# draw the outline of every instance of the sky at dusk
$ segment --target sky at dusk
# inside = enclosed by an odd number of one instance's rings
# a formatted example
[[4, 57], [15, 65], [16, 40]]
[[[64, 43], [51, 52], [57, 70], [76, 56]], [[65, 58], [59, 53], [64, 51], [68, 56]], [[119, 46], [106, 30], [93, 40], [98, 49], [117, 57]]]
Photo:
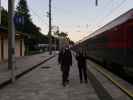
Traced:
[[[99, 2], [98, 6], [95, 6], [95, 0], [52, 0], [52, 25], [57, 26], [59, 26], [60, 30], [64, 32], [67, 32], [69, 36], [73, 41], [77, 41], [90, 34], [96, 30], [109, 22], [123, 13], [124, 13], [130, 9], [133, 8], [133, 0], [99, 0]], [[45, 34], [47, 34], [48, 30], [48, 20], [46, 12], [48, 11], [48, 0], [27, 0], [28, 5], [32, 19], [35, 24], [41, 28], [41, 32]], [[1, 0], [2, 4], [3, 7], [7, 9], [8, 0]], [[20, 0], [15, 0], [15, 5], [17, 5], [17, 2]]]

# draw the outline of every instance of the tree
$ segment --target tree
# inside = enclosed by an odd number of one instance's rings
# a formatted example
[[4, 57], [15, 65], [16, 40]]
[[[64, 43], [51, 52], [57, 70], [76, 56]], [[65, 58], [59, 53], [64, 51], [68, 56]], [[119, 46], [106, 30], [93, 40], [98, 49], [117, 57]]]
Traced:
[[30, 13], [28, 7], [26, 0], [20, 0], [17, 6], [16, 10], [16, 14], [14, 15], [19, 16], [23, 16], [24, 18], [24, 24], [22, 25], [20, 24], [16, 26], [16, 29], [25, 33], [29, 33], [28, 34], [32, 36], [30, 37], [36, 37], [39, 33], [40, 35], [40, 28], [35, 25], [32, 21]]
[[65, 44], [69, 44], [70, 42], [70, 40], [67, 33], [65, 32], [60, 32], [58, 29], [55, 33], [54, 31], [54, 35], [57, 37], [56, 40], [57, 42], [58, 40], [57, 44], [58, 42], [57, 46], [58, 44], [58, 48], [62, 48], [60, 47], [63, 46]]
[[23, 16], [28, 20], [31, 21], [31, 14], [30, 16], [28, 6], [26, 0], [20, 0], [16, 9], [17, 9], [17, 14]]
[[32, 35], [30, 34], [32, 29], [31, 27], [34, 27], [32, 25], [31, 18], [29, 13], [28, 6], [26, 0], [20, 0], [18, 3], [16, 10], [15, 16], [23, 16], [24, 18], [24, 24], [22, 25], [23, 24], [19, 24], [15, 26], [17, 30], [23, 32], [24, 33], [28, 33], [28, 34], [30, 38], [30, 39], [26, 37], [25, 38], [24, 43], [25, 41], [26, 51], [25, 49], [26, 52], [24, 53], [28, 54], [29, 48], [32, 42], [33, 44], [34, 42], [32, 38]]
[[18, 4], [16, 10], [16, 14], [14, 15], [19, 16], [23, 16], [24, 18], [24, 23], [23, 25], [21, 24], [16, 25], [16, 29], [19, 31], [26, 33], [28, 33], [28, 34], [30, 37], [30, 39], [26, 38], [25, 39], [26, 50], [31, 50], [31, 52], [34, 48], [34, 46], [40, 43], [44, 43], [45, 41], [45, 44], [48, 40], [48, 38], [40, 32], [40, 28], [35, 25], [32, 21], [30, 13], [28, 7], [26, 0], [20, 0]]
[[64, 32], [62, 32], [58, 35], [64, 38], [67, 38], [68, 34]]
[[1, 14], [1, 24], [2, 26], [7, 27], [8, 25], [8, 14], [7, 9], [6, 11], [3, 7], [2, 9]]
[[24, 24], [22, 25], [20, 24], [16, 26], [16, 29], [26, 33], [30, 33], [29, 32], [31, 29], [32, 23], [31, 16], [29, 12], [28, 6], [26, 0], [20, 0], [18, 3], [16, 10], [16, 14], [14, 15], [19, 16], [23, 16], [24, 18]]

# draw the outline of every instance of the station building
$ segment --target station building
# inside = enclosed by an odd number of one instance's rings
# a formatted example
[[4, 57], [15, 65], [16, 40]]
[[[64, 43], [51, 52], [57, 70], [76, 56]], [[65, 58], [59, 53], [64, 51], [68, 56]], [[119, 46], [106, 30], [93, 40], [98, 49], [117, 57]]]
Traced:
[[[6, 61], [8, 58], [8, 29], [1, 26], [0, 27], [0, 62]], [[17, 57], [24, 56], [25, 55], [25, 51], [24, 36], [25, 36], [24, 33], [18, 32], [16, 32], [15, 37], [16, 42], [15, 43], [15, 56]]]

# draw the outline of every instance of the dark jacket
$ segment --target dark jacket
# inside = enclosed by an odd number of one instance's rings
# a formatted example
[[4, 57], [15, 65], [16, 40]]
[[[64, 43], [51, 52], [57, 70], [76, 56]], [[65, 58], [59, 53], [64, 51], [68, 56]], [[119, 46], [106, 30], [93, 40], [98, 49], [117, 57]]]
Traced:
[[78, 67], [86, 67], [86, 59], [88, 58], [81, 53], [77, 53], [79, 54], [76, 54], [76, 58], [78, 63]]
[[68, 49], [63, 50], [65, 51], [62, 50], [60, 51], [58, 59], [59, 64], [68, 66], [72, 65], [72, 55], [70, 50]]
[[63, 55], [63, 51], [62, 49], [59, 53], [58, 58], [58, 63], [61, 64]]

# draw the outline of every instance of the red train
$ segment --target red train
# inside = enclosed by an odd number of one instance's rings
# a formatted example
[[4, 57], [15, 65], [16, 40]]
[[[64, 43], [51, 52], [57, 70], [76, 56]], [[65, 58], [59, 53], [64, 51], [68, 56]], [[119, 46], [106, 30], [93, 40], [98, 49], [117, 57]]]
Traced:
[[130, 10], [124, 14], [120, 16], [114, 20], [107, 24], [101, 28], [97, 30], [92, 34], [88, 36], [82, 40], [80, 41], [81, 42], [74, 47], [81, 46], [87, 51], [88, 58], [89, 57], [103, 64], [108, 65], [105, 67], [107, 67], [116, 71], [122, 72], [124, 75], [125, 73], [131, 76], [133, 76], [133, 9]]

